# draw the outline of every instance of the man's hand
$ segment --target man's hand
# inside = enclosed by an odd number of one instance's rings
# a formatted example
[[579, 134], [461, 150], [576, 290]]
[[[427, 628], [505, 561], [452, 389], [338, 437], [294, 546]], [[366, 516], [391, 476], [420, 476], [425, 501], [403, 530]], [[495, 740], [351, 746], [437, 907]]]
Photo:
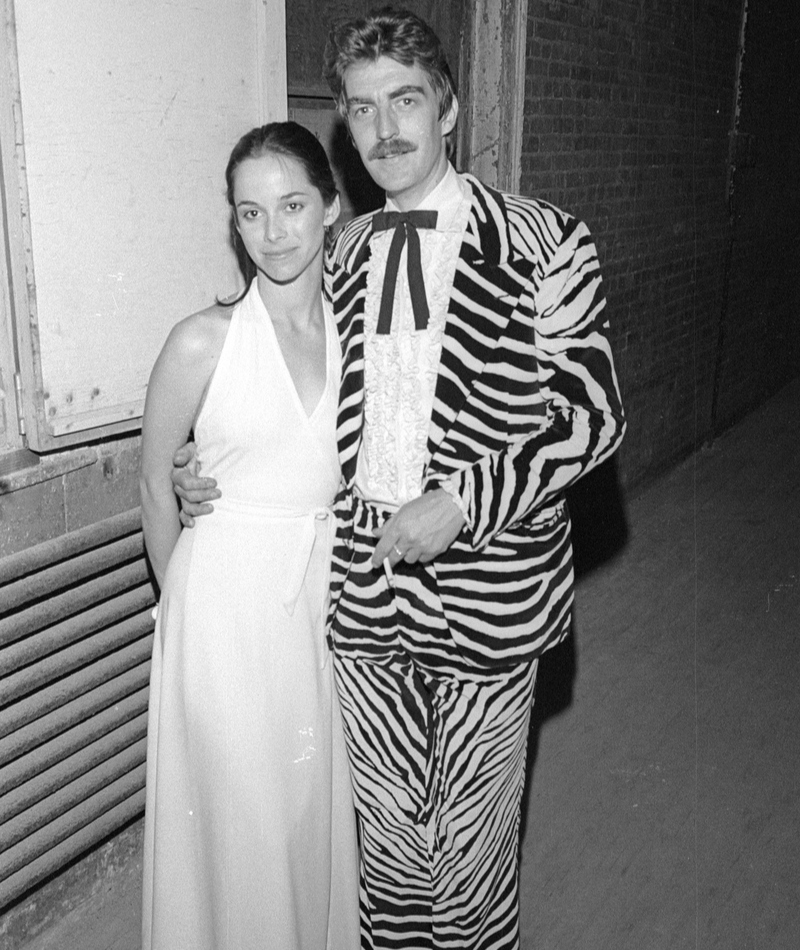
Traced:
[[216, 479], [197, 476], [197, 463], [194, 443], [188, 443], [176, 451], [173, 458], [173, 468], [171, 474], [173, 488], [181, 503], [180, 519], [183, 526], [189, 528], [194, 527], [194, 518], [212, 512], [214, 507], [209, 502], [222, 496], [216, 486]]
[[418, 562], [429, 563], [451, 545], [464, 527], [465, 519], [451, 497], [443, 489], [436, 489], [403, 505], [387, 522], [373, 531], [379, 541], [372, 558], [373, 567], [380, 567], [387, 557], [392, 568], [401, 560], [411, 564]]

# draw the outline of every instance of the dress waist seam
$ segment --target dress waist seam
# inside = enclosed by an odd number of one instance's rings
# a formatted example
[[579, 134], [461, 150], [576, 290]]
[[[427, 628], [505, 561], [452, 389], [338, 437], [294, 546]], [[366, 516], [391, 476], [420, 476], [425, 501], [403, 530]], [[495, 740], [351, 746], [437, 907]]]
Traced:
[[213, 503], [216, 511], [237, 514], [252, 514], [262, 518], [266, 517], [277, 520], [301, 520], [309, 517], [322, 519], [331, 515], [332, 509], [330, 504], [326, 505], [310, 506], [306, 508], [294, 508], [278, 506], [222, 496], [224, 497]]

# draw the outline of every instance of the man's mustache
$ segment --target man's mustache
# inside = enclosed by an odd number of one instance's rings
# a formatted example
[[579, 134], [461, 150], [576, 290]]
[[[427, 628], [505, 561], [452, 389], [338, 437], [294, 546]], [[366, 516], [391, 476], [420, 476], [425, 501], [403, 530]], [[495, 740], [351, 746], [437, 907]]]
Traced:
[[417, 150], [417, 147], [415, 144], [406, 140], [398, 139], [394, 139], [383, 142], [378, 142], [371, 148], [367, 156], [368, 160], [372, 160], [381, 159]]

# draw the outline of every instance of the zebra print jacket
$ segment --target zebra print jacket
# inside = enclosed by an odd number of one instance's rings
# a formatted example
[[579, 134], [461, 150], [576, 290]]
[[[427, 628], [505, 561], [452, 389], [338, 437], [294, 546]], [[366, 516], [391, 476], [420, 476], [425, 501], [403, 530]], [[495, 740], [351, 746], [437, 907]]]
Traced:
[[[450, 633], [467, 665], [498, 666], [531, 659], [562, 639], [569, 629], [574, 583], [569, 521], [563, 490], [615, 451], [624, 433], [623, 414], [603, 310], [605, 305], [595, 248], [585, 225], [546, 202], [500, 193], [465, 175], [473, 191], [472, 207], [457, 266], [446, 322], [428, 441], [429, 462], [424, 473], [423, 490], [433, 490], [445, 479], [454, 480], [468, 513], [468, 524], [451, 548], [425, 568], [419, 564], [413, 572], [420, 597], [445, 616]], [[331, 617], [344, 594], [353, 548], [350, 512], [363, 420], [364, 382], [363, 314], [370, 255], [371, 215], [349, 221], [338, 237], [326, 271], [326, 283], [336, 314], [343, 351], [343, 372], [337, 433], [344, 485], [336, 504], [339, 527], [333, 560]], [[358, 606], [348, 601], [349, 613]]]

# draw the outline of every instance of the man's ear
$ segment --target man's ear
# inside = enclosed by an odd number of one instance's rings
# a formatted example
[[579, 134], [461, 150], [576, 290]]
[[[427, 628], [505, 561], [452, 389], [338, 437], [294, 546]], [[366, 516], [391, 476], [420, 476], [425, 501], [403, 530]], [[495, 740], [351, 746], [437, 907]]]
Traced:
[[442, 131], [444, 135], [448, 135], [455, 127], [458, 115], [459, 107], [457, 98], [454, 95], [452, 101], [450, 108], [441, 121]]

